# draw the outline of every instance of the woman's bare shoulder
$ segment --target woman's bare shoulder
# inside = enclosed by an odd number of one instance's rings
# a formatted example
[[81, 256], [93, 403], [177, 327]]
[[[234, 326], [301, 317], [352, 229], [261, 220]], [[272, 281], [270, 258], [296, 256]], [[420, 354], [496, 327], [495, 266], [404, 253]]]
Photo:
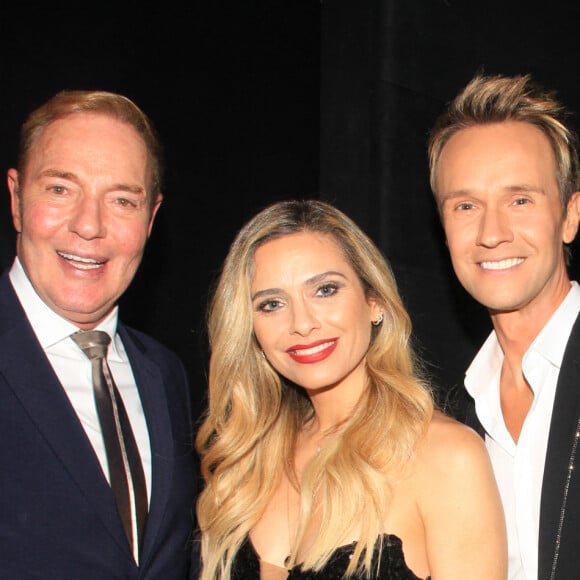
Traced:
[[422, 520], [427, 530], [436, 531], [427, 535], [427, 549], [431, 565], [431, 573], [434, 578], [465, 577], [468, 573], [479, 578], [506, 578], [506, 541], [505, 522], [500, 498], [488, 453], [483, 439], [471, 428], [437, 411], [417, 451], [413, 483], [413, 489]]
[[443, 466], [447, 474], [449, 469], [461, 470], [466, 468], [479, 466], [487, 470], [489, 466], [489, 459], [483, 439], [471, 428], [450, 417], [439, 411], [435, 411], [425, 436], [419, 447], [419, 460], [431, 469], [437, 466]]

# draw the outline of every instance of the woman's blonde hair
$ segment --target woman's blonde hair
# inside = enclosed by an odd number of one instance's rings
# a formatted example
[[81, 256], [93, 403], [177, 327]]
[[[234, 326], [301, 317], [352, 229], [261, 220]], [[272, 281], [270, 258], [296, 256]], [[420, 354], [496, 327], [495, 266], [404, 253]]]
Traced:
[[279, 237], [304, 231], [332, 236], [359, 277], [367, 297], [376, 299], [384, 313], [384, 321], [374, 331], [366, 358], [368, 385], [352, 415], [341, 425], [339, 435], [305, 471], [300, 482], [301, 502], [296, 546], [306, 523], [315, 511], [322, 525], [303, 567], [321, 569], [354, 521], [361, 533], [347, 573], [370, 572], [375, 543], [381, 534], [389, 504], [389, 486], [408, 462], [434, 411], [431, 393], [421, 376], [410, 342], [411, 322], [399, 295], [391, 269], [376, 246], [351, 219], [330, 204], [315, 200], [277, 202], [261, 211], [242, 228], [231, 245], [209, 307], [208, 328], [211, 353], [209, 368], [209, 407], [196, 441], [206, 485], [198, 501], [197, 512], [201, 535], [204, 580], [229, 579], [232, 561], [244, 540], [260, 518], [281, 477], [293, 462], [293, 448], [299, 431], [313, 415], [312, 406], [303, 389], [287, 382], [266, 361], [254, 336], [251, 291], [254, 253], [259, 246]]

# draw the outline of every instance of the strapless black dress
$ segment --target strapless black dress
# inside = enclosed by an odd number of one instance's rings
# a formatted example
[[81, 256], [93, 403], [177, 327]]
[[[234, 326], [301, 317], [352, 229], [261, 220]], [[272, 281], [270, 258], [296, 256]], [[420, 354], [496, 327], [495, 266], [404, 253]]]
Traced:
[[[421, 580], [408, 567], [405, 563], [401, 540], [396, 535], [383, 535], [383, 549], [381, 553], [379, 574], [371, 575], [371, 580]], [[320, 570], [315, 572], [311, 570], [302, 571], [299, 565], [288, 572], [288, 580], [327, 580], [342, 579], [352, 556], [356, 543], [354, 542], [337, 549], [332, 555], [325, 566]], [[248, 538], [241, 547], [232, 566], [232, 580], [260, 580], [260, 567], [259, 558], [250, 540]], [[363, 575], [353, 577], [353, 580], [363, 579]], [[375, 550], [375, 561], [378, 556], [378, 549]], [[373, 570], [376, 566], [374, 561]]]

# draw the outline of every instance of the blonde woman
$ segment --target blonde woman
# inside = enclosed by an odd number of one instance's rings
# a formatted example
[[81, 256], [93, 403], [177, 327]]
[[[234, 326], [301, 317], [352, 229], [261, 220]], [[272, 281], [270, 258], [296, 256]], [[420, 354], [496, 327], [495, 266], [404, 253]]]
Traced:
[[435, 410], [430, 388], [420, 376], [410, 342], [411, 325], [388, 264], [369, 238], [345, 215], [324, 201], [282, 201], [264, 209], [243, 227], [230, 248], [209, 309], [210, 364], [209, 369], [209, 409], [196, 439], [206, 485], [197, 503], [203, 565], [201, 580], [362, 578], [396, 580], [439, 579], [506, 580], [506, 541], [502, 508], [484, 444], [473, 431]]

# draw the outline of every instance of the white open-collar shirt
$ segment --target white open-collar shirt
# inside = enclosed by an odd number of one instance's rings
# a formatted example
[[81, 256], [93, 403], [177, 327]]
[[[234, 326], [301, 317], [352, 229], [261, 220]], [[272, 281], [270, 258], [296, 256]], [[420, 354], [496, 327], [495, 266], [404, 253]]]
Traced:
[[[98, 458], [104, 475], [109, 479], [109, 473], [105, 449], [93, 395], [91, 362], [70, 337], [80, 329], [55, 313], [37, 294], [17, 257], [9, 272], [10, 280], [38, 340], [67, 395]], [[111, 313], [95, 328], [106, 332], [112, 338], [107, 357], [107, 361], [124, 404], [132, 427], [142, 461], [149, 498], [151, 493], [151, 454], [149, 436], [139, 394], [130, 364], [121, 340], [117, 333], [118, 310], [116, 306]]]
[[539, 526], [541, 491], [547, 445], [557, 382], [562, 360], [572, 327], [580, 311], [580, 286], [572, 281], [569, 293], [525, 353], [522, 363], [523, 373], [534, 394], [533, 402], [524, 422], [517, 444], [513, 440], [506, 427], [501, 409], [500, 398], [500, 374], [504, 356], [494, 330], [490, 334], [466, 372], [465, 383], [466, 389], [475, 401], [477, 417], [486, 431], [486, 442], [505, 511], [508, 536], [508, 580], [537, 580]]

